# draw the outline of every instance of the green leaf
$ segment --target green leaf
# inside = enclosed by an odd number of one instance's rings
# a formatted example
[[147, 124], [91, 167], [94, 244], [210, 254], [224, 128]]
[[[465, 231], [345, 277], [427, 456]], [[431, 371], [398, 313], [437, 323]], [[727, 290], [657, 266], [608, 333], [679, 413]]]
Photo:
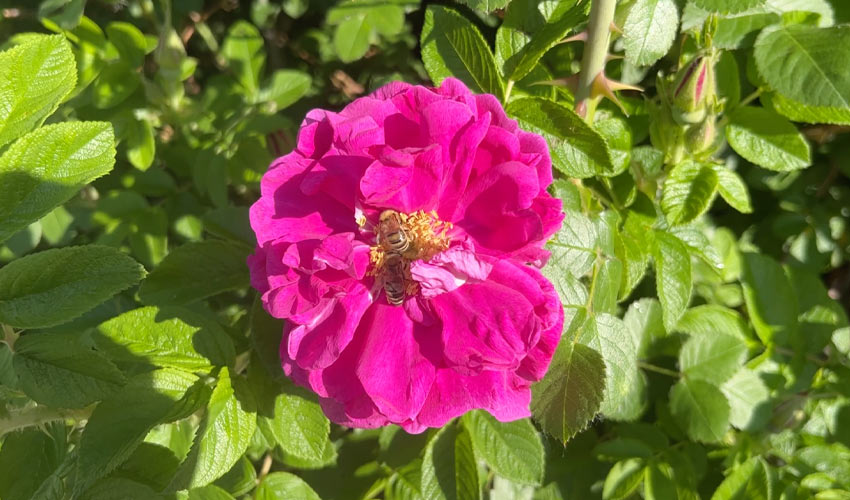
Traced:
[[145, 54], [149, 51], [147, 41], [144, 35], [137, 27], [132, 24], [124, 22], [111, 22], [106, 27], [105, 31], [109, 40], [116, 48], [122, 60], [128, 63], [134, 68], [140, 66], [143, 62]]
[[567, 306], [582, 306], [586, 304], [588, 300], [587, 290], [580, 280], [572, 275], [569, 270], [563, 267], [564, 263], [556, 262], [550, 260], [542, 270], [544, 276], [552, 282], [560, 298], [562, 305]]
[[203, 221], [204, 229], [210, 233], [218, 237], [244, 243], [253, 247], [257, 243], [256, 238], [250, 226], [249, 217], [249, 211], [247, 207], [224, 207], [208, 211], [203, 217]]
[[114, 139], [111, 127], [107, 122], [71, 122], [48, 125], [26, 135], [10, 146], [0, 158], [0, 243], [77, 194], [84, 185], [112, 170], [115, 156]]
[[718, 333], [734, 336], [742, 340], [748, 339], [751, 335], [748, 325], [736, 311], [717, 304], [703, 304], [687, 310], [676, 325], [676, 330], [695, 336], [706, 336], [710, 337]]
[[603, 500], [625, 500], [631, 497], [637, 490], [644, 480], [645, 470], [644, 462], [639, 459], [628, 459], [615, 464], [608, 473], [603, 486], [602, 495]]
[[691, 255], [699, 258], [713, 269], [711, 270], [718, 272], [722, 271], [724, 263], [720, 255], [709, 239], [704, 228], [693, 224], [691, 225], [681, 225], [670, 228], [669, 232], [684, 243]]
[[717, 98], [725, 100], [725, 109], [730, 109], [738, 106], [741, 98], [741, 80], [737, 62], [733, 52], [727, 51], [722, 51], [715, 65], [715, 71], [717, 90]]
[[591, 301], [589, 306], [593, 311], [601, 313], [615, 313], [617, 309], [617, 299], [619, 294], [623, 271], [623, 265], [617, 258], [600, 258], [596, 261], [594, 273], [596, 285], [593, 289], [593, 294], [590, 298]]
[[847, 110], [850, 106], [850, 74], [845, 69], [850, 56], [850, 26], [838, 26], [827, 28], [819, 28], [802, 25], [790, 25], [766, 29], [761, 32], [755, 44], [754, 57], [759, 73], [769, 86], [788, 98], [808, 106], [829, 107]]
[[42, 428], [32, 427], [6, 435], [0, 449], [0, 495], [5, 500], [34, 500], [34, 494], [60, 465], [66, 452], [65, 431], [64, 425], [53, 423]]
[[671, 388], [669, 398], [670, 410], [678, 425], [687, 432], [688, 436], [697, 441], [712, 443], [719, 442], [729, 427], [730, 407], [723, 393], [715, 386], [705, 381], [682, 378]]
[[742, 430], [757, 431], [765, 425], [771, 416], [770, 391], [757, 373], [747, 368], [742, 368], [720, 387], [727, 398], [730, 405], [730, 421], [732, 425]]
[[632, 5], [623, 27], [625, 42], [625, 59], [636, 66], [649, 66], [665, 55], [671, 47], [676, 35], [678, 26], [678, 13], [675, 2], [671, 0], [639, 0]]
[[738, 337], [717, 332], [711, 335], [695, 335], [688, 339], [683, 345], [679, 355], [679, 365], [682, 372], [691, 379], [702, 380], [719, 385], [731, 377], [740, 367], [746, 359], [747, 347], [744, 341]]
[[546, 375], [538, 382], [532, 386], [532, 400], [530, 408], [534, 418], [544, 430], [564, 443], [587, 426], [599, 410], [602, 403], [606, 377], [604, 361], [599, 353], [588, 346], [573, 343], [570, 339], [562, 338], [554, 355]]
[[678, 238], [669, 233], [655, 230], [654, 235], [654, 243], [652, 251], [656, 269], [656, 288], [663, 312], [664, 325], [667, 331], [673, 331], [677, 323], [689, 304], [692, 287], [692, 280], [690, 256], [686, 247]]
[[651, 253], [651, 245], [646, 227], [640, 222], [639, 217], [628, 215], [621, 231], [616, 231], [615, 252], [624, 267], [623, 280], [621, 284], [620, 299], [625, 299], [645, 276]]
[[92, 86], [92, 104], [99, 109], [107, 109], [114, 108], [128, 99], [141, 85], [141, 79], [136, 71], [125, 61], [119, 60], [111, 63], [102, 70]]
[[796, 451], [794, 461], [796, 466], [802, 469], [805, 467], [825, 473], [846, 488], [850, 488], [850, 473], [846, 465], [850, 457], [850, 450], [841, 444], [837, 443], [833, 443], [828, 445], [822, 444], [810, 446]]
[[683, 224], [692, 221], [708, 210], [714, 198], [717, 188], [718, 176], [711, 166], [690, 161], [686, 161], [675, 166], [670, 172], [664, 183], [661, 205], [671, 224]]
[[207, 485], [227, 472], [243, 454], [249, 445], [256, 427], [256, 414], [252, 408], [252, 402], [245, 402], [246, 394], [235, 392], [229, 369], [225, 367], [219, 372], [218, 381], [207, 404], [205, 416], [188, 456], [177, 472], [168, 489], [170, 491], [194, 488]]
[[624, 316], [623, 321], [627, 331], [631, 334], [634, 343], [638, 348], [638, 355], [646, 358], [651, 346], [654, 342], [667, 336], [667, 333], [664, 327], [662, 309], [660, 304], [655, 298], [643, 298], [631, 303]]
[[130, 257], [111, 247], [89, 245], [47, 250], [18, 259], [0, 269], [0, 322], [20, 328], [41, 328], [64, 323], [88, 311], [117, 293], [139, 282], [145, 275], [144, 269]]
[[737, 466], [724, 480], [717, 488], [713, 494], [710, 500], [769, 500], [774, 497], [767, 467], [760, 457], [753, 457]]
[[578, 26], [585, 17], [586, 5], [579, 4], [564, 12], [559, 16], [555, 16], [545, 24], [513, 56], [504, 61], [503, 70], [506, 79], [517, 81], [529, 74], [535, 67], [544, 55], [570, 32]]
[[[18, 387], [18, 378], [13, 367], [13, 354], [7, 343], [0, 343], [0, 386], [3, 386], [14, 389]], [[0, 394], [2, 394], [2, 387], [0, 387]]]
[[695, 5], [707, 11], [722, 14], [732, 14], [742, 12], [762, 5], [765, 0], [693, 0]]
[[106, 475], [126, 460], [143, 440], [146, 434], [157, 424], [184, 418], [198, 409], [205, 392], [193, 387], [198, 381], [197, 376], [178, 370], [164, 369], [135, 376], [120, 392], [98, 404], [84, 429], [79, 443], [76, 491], [82, 491], [97, 479]]
[[769, 101], [770, 107], [780, 114], [793, 121], [814, 124], [821, 124], [850, 125], [850, 108], [842, 108], [827, 106], [819, 106], [807, 105], [777, 93], [767, 96], [762, 96], [762, 102]]
[[233, 500], [234, 498], [232, 495], [220, 487], [211, 484], [206, 486], [198, 488], [194, 488], [188, 491], [188, 500]]
[[650, 445], [638, 439], [618, 437], [601, 443], [594, 447], [593, 452], [600, 460], [616, 460], [626, 458], [650, 458], [653, 454], [653, 450]]
[[741, 213], [752, 213], [752, 206], [749, 193], [746, 185], [741, 177], [735, 172], [722, 165], [712, 165], [717, 178], [717, 188], [720, 195], [728, 204]]
[[596, 229], [592, 221], [579, 212], [565, 209], [563, 223], [560, 229], [547, 244], [547, 248], [552, 254], [548, 263], [547, 267], [568, 272], [575, 277], [582, 277], [590, 271], [596, 258], [597, 236]]
[[468, 431], [455, 425], [447, 425], [437, 432], [426, 447], [423, 459], [421, 484], [423, 498], [438, 500], [476, 500], [481, 498], [479, 479], [473, 447]]
[[[74, 57], [70, 45], [62, 35], [40, 37], [0, 53], [0, 146], [7, 144], [38, 126], [55, 111], [60, 103], [73, 89], [76, 83], [76, 73]], [[4, 219], [0, 210], [0, 220]], [[0, 175], [4, 172], [0, 166]]]
[[157, 492], [147, 485], [133, 480], [121, 477], [109, 477], [99, 480], [80, 497], [84, 500], [146, 500], [158, 498]]
[[227, 63], [230, 69], [235, 75], [237, 80], [249, 96], [251, 101], [255, 101], [260, 89], [260, 76], [266, 61], [263, 38], [255, 26], [247, 21], [239, 20], [231, 25], [221, 49], [221, 55]]
[[270, 103], [269, 112], [276, 112], [286, 108], [293, 104], [306, 94], [310, 89], [312, 82], [310, 75], [297, 70], [278, 70], [273, 73], [267, 84], [262, 90], [259, 98], [261, 101]]
[[214, 366], [223, 366], [232, 364], [235, 356], [234, 347], [228, 336], [214, 320], [190, 311], [173, 308], [144, 307], [130, 311], [99, 325], [92, 335], [98, 347], [114, 361], [175, 368], [190, 371], [208, 371]]
[[147, 170], [152, 164], [155, 156], [156, 148], [156, 143], [153, 126], [148, 121], [138, 120], [133, 120], [128, 124], [126, 141], [127, 153], [126, 151], [128, 161], [136, 168], [143, 171]]
[[768, 169], [781, 172], [801, 169], [811, 165], [811, 154], [809, 145], [794, 125], [779, 115], [764, 108], [746, 107], [737, 110], [730, 117], [730, 122], [726, 128], [726, 136], [731, 147], [739, 154], [750, 162]]
[[[402, 6], [391, 3], [385, 5], [374, 5], [367, 10], [367, 20], [375, 29], [377, 33], [386, 36], [393, 36], [398, 35], [404, 31], [405, 11]], [[404, 4], [406, 0], [401, 0], [398, 4]]]
[[63, 207], [59, 206], [39, 220], [42, 230], [42, 238], [52, 245], [57, 245], [66, 240], [66, 236], [74, 221], [74, 216]]
[[749, 317], [759, 338], [766, 344], [787, 342], [797, 330], [798, 305], [794, 291], [782, 267], [770, 257], [754, 253], [743, 253], [743, 274], [741, 280]]
[[251, 251], [250, 247], [241, 244], [216, 240], [208, 240], [184, 245], [171, 251], [159, 265], [150, 274], [140, 287], [139, 296], [144, 303], [155, 304], [181, 305], [193, 302], [226, 291], [246, 287], [250, 284], [246, 260]]
[[467, 413], [463, 418], [463, 423], [470, 436], [476, 455], [485, 461], [497, 474], [516, 483], [538, 485], [542, 482], [545, 465], [543, 444], [537, 431], [527, 418], [510, 422], [500, 422], [487, 412], [478, 410]]
[[373, 30], [369, 17], [364, 13], [360, 13], [345, 20], [336, 27], [333, 39], [333, 43], [337, 54], [343, 62], [352, 62], [361, 58], [367, 51], [370, 45], [371, 34]]
[[468, 85], [473, 92], [494, 94], [500, 101], [504, 99], [504, 88], [492, 52], [476, 27], [455, 10], [436, 5], [429, 5], [426, 11], [424, 25], [421, 36], [422, 57], [426, 70], [436, 86], [448, 77], [456, 77]]
[[511, 0], [457, 0], [457, 1], [466, 5], [473, 9], [488, 13], [492, 12], [498, 9], [502, 9], [506, 7]]
[[259, 485], [253, 498], [256, 500], [277, 500], [281, 499], [302, 500], [320, 500], [319, 496], [309, 485], [296, 475], [286, 472], [273, 472], [265, 477]]
[[66, 408], [82, 408], [96, 401], [100, 401], [119, 390], [126, 382], [124, 376], [110, 361], [81, 342], [77, 335], [40, 333], [24, 335], [15, 344], [14, 366], [18, 376], [21, 389], [36, 402], [53, 407]]
[[613, 174], [618, 175], [624, 172], [628, 167], [630, 163], [632, 141], [631, 130], [627, 122], [623, 119], [608, 112], [602, 112], [596, 114], [595, 120], [593, 126], [605, 140], [607, 145], [614, 169]]
[[647, 500], [658, 500], [677, 499], [678, 497], [673, 468], [670, 464], [656, 460], [651, 460], [646, 468], [644, 482], [644, 498]]
[[233, 496], [240, 497], [246, 494], [254, 489], [257, 484], [257, 472], [254, 465], [247, 454], [242, 456], [234, 466], [225, 474], [213, 483]]
[[269, 408], [261, 408], [258, 420], [259, 428], [271, 443], [280, 446], [282, 450], [303, 462], [320, 466], [327, 464], [333, 457], [333, 447], [329, 440], [330, 424], [318, 403], [306, 391], [291, 385], [283, 387], [274, 387], [279, 393], [272, 397], [273, 406]]
[[386, 500], [424, 500], [421, 495], [421, 460], [415, 460], [397, 469], [388, 482], [384, 493]]
[[601, 353], [605, 366], [605, 394], [600, 410], [606, 417], [618, 420], [633, 420], [640, 416], [644, 408], [645, 381], [637, 366], [637, 345], [621, 319], [608, 314], [597, 314], [589, 318], [580, 332], [579, 342], [592, 348]]
[[179, 466], [183, 456], [179, 458], [172, 450], [165, 446], [145, 441], [141, 443], [127, 460], [112, 475], [118, 476], [149, 485], [158, 491], [164, 489]]
[[569, 177], [586, 178], [598, 175], [613, 175], [617, 173], [605, 139], [570, 108], [542, 98], [532, 97], [512, 100], [507, 107], [508, 114], [519, 121], [524, 129], [543, 135], [549, 145], [554, 167]]

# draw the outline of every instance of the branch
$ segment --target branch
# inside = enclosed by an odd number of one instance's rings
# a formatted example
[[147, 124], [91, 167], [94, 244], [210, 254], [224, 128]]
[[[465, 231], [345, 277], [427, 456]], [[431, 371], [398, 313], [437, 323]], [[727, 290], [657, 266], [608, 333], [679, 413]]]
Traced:
[[10, 432], [23, 428], [41, 425], [54, 421], [70, 419], [78, 421], [88, 419], [93, 411], [93, 407], [75, 410], [65, 409], [57, 409], [44, 406], [36, 406], [30, 408], [10, 411], [7, 415], [0, 417], [0, 437]]
[[616, 0], [592, 0], [589, 23], [587, 29], [587, 41], [584, 48], [576, 95], [576, 108], [579, 113], [588, 117], [588, 121], [592, 121], [596, 99], [592, 97], [593, 85], [598, 75], [603, 72], [608, 54], [610, 34], [610, 29], [615, 13]]

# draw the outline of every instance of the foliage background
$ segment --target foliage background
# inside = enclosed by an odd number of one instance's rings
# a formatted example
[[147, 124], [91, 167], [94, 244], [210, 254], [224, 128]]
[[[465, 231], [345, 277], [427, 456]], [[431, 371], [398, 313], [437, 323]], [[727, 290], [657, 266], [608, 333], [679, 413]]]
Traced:
[[[466, 0], [462, 2], [255, 0], [251, 1], [45, 0], [41, 2], [0, 2], [0, 103], [0, 357], [0, 498], [389, 499], [850, 498], [850, 333], [846, 313], [850, 291], [848, 219], [850, 215], [850, 86], [845, 65], [850, 56], [850, 4], [841, 0], [629, 0], [617, 2], [611, 52], [626, 56], [607, 63], [607, 76], [646, 89], [619, 93], [622, 109], [606, 99], [581, 118], [567, 78], [581, 70], [583, 43], [555, 43], [587, 25], [589, 1]], [[541, 132], [549, 141], [567, 214], [564, 229], [553, 239], [547, 272], [560, 291], [569, 322], [549, 375], [535, 389], [532, 420], [502, 424], [476, 411], [443, 428], [414, 436], [392, 427], [365, 432], [330, 425], [312, 396], [285, 380], [276, 357], [282, 326], [259, 308], [243, 262], [253, 245], [246, 209], [257, 196], [258, 180], [273, 158], [290, 150], [301, 118], [311, 107], [337, 108], [389, 81], [434, 82], [456, 75], [475, 91], [495, 93], [525, 127]], [[675, 74], [699, 55], [715, 57], [718, 99], [698, 102], [671, 98]]]

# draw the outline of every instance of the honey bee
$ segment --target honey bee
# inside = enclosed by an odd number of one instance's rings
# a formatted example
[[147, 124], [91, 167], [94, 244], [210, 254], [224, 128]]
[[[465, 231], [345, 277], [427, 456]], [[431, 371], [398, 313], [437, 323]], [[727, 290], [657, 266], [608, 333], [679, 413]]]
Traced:
[[405, 296], [405, 262], [401, 254], [394, 252], [388, 252], [385, 257], [383, 278], [384, 282], [384, 289], [388, 302], [392, 305], [398, 306], [402, 304]]
[[397, 306], [402, 304], [405, 294], [406, 261], [403, 254], [412, 248], [409, 236], [403, 225], [400, 215], [395, 210], [385, 210], [380, 215], [377, 230], [377, 243], [385, 250], [383, 274], [384, 288], [388, 303]]
[[406, 231], [402, 226], [402, 222], [398, 212], [391, 210], [385, 210], [380, 215], [377, 230], [377, 236], [378, 244], [382, 246], [387, 253], [396, 253], [400, 255], [405, 253], [410, 249], [411, 245], [410, 239]]

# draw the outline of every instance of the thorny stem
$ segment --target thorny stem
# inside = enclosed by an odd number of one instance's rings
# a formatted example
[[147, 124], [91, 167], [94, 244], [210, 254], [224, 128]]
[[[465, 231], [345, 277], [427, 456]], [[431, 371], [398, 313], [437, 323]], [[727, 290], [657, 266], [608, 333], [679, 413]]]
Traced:
[[88, 419], [93, 411], [93, 407], [76, 410], [60, 409], [51, 408], [44, 406], [36, 406], [22, 410], [10, 411], [7, 415], [0, 417], [0, 437], [10, 432], [27, 427], [36, 426], [59, 420], [71, 419], [76, 421]]
[[646, 370], [651, 371], [662, 374], [677, 378], [678, 378], [682, 375], [679, 372], [661, 367], [648, 363], [642, 362], [638, 362], [638, 366]]
[[577, 110], [585, 109], [587, 121], [592, 123], [597, 98], [592, 97], [593, 84], [596, 78], [604, 69], [609, 47], [610, 27], [614, 17], [616, 0], [592, 0], [589, 23], [587, 29], [587, 39], [584, 48], [575, 101]]

